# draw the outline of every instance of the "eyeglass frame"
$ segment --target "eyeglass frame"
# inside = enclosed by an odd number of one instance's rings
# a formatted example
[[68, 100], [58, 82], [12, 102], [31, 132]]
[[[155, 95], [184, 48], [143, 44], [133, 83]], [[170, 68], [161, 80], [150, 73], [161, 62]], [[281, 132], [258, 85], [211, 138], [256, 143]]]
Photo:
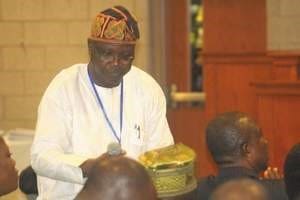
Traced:
[[134, 59], [135, 58], [134, 55], [125, 55], [113, 54], [112, 52], [108, 51], [99, 48], [95, 48], [94, 46], [94, 51], [97, 57], [103, 61], [104, 62], [111, 62], [115, 60], [116, 58], [120, 63], [124, 64], [128, 64], [131, 63]]

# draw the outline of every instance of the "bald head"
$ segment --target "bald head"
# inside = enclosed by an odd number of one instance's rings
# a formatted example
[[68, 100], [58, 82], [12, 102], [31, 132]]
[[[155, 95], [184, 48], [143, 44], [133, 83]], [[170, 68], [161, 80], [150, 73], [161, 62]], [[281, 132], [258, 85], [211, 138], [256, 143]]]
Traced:
[[236, 180], [230, 181], [222, 185], [215, 190], [211, 197], [211, 200], [242, 200], [240, 199], [247, 200], [268, 200], [267, 194], [264, 188], [261, 184], [256, 181], [249, 179], [238, 179], [240, 180]]
[[84, 187], [76, 199], [79, 200], [87, 199], [92, 200], [111, 200], [115, 199], [122, 200], [156, 200], [156, 193], [153, 185], [151, 180], [149, 176], [142, 165], [135, 161], [129, 158], [122, 156], [106, 156], [99, 157], [98, 161], [93, 168], [91, 173]]

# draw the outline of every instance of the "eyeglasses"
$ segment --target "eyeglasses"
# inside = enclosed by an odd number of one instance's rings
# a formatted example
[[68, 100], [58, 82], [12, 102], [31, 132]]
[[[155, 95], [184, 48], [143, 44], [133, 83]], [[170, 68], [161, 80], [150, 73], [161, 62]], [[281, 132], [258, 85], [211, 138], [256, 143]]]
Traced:
[[108, 51], [100, 49], [95, 48], [95, 52], [96, 52], [98, 58], [99, 58], [104, 62], [111, 62], [115, 60], [115, 59], [119, 61], [122, 64], [127, 64], [133, 61], [134, 57], [134, 56], [126, 52], [127, 53], [116, 54], [118, 53], [113, 53], [112, 51]]

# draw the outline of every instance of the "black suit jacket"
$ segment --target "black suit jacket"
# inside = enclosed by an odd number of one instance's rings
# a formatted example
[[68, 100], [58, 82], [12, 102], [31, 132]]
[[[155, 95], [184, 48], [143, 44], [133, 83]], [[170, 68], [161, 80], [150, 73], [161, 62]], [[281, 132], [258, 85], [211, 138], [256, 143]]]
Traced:
[[240, 167], [228, 167], [226, 168], [222, 168], [219, 170], [219, 174], [216, 176], [212, 176], [212, 175], [205, 178], [200, 179], [198, 183], [197, 192], [197, 200], [208, 200], [213, 191], [220, 185], [230, 180], [242, 178], [248, 178], [259, 181], [266, 189], [269, 194], [271, 200], [288, 200], [288, 198], [286, 194], [283, 180], [259, 180], [259, 179], [256, 173], [252, 170], [246, 168]]

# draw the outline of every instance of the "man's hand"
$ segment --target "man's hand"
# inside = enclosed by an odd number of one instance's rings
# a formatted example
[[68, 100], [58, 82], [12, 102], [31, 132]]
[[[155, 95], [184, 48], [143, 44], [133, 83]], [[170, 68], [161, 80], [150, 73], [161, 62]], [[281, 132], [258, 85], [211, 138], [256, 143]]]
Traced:
[[82, 169], [83, 177], [88, 177], [91, 171], [91, 170], [96, 163], [97, 161], [98, 163], [99, 159], [107, 157], [106, 158], [113, 156], [125, 156], [126, 152], [122, 150], [120, 154], [121, 155], [110, 155], [107, 153], [102, 154], [102, 155], [97, 158], [91, 159], [89, 159], [82, 163], [79, 167]]
[[268, 167], [267, 170], [264, 171], [263, 175], [263, 179], [282, 179], [283, 177], [283, 175], [279, 172], [278, 168], [274, 167], [276, 168]]

